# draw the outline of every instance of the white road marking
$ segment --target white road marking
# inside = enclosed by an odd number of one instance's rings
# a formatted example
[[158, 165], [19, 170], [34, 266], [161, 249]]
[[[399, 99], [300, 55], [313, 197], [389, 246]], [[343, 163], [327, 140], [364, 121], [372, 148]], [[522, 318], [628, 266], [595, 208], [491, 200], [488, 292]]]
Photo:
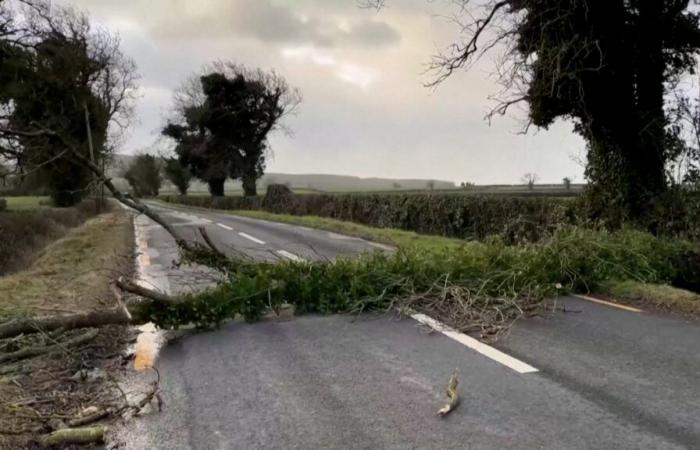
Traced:
[[642, 313], [643, 310], [628, 306], [607, 301], [588, 296], [582, 295], [573, 295], [573, 297], [588, 301], [620, 309], [631, 312]]
[[219, 223], [216, 224], [216, 225], [224, 229], [231, 231], [234, 229], [226, 225]]
[[265, 245], [266, 244], [265, 242], [250, 235], [243, 232], [242, 232], [237, 233], [242, 237], [256, 243], [261, 245]]
[[478, 340], [457, 331], [424, 314], [413, 314], [411, 317], [417, 321], [428, 326], [450, 338], [491, 359], [519, 373], [524, 374], [538, 372], [537, 369], [498, 350]]
[[284, 250], [278, 250], [277, 253], [282, 256], [293, 261], [300, 262], [304, 261], [304, 259], [292, 253], [288, 252]]
[[367, 241], [369, 245], [373, 246], [373, 247], [381, 249], [387, 251], [391, 251], [395, 250], [395, 248], [387, 245], [370, 241]]
[[198, 216], [198, 219], [206, 223], [210, 223], [209, 224], [213, 223], [213, 221], [209, 219], [205, 218], [199, 218]]

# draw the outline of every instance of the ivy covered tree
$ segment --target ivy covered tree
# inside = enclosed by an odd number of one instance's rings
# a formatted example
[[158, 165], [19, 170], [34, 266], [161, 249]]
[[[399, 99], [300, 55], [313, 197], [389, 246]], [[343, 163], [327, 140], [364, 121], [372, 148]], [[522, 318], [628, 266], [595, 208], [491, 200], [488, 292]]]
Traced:
[[164, 135], [172, 138], [178, 143], [175, 149], [184, 165], [191, 168], [193, 175], [209, 183], [212, 195], [223, 195], [223, 181], [229, 177], [242, 180], [245, 196], [257, 195], [256, 183], [264, 171], [266, 154], [269, 147], [268, 138], [270, 133], [281, 127], [282, 119], [293, 111], [302, 99], [299, 92], [289, 87], [285, 80], [274, 72], [265, 72], [261, 70], [250, 70], [232, 63], [216, 63], [195, 82], [189, 82], [176, 94], [177, 119], [167, 124], [163, 131]]
[[163, 172], [165, 176], [177, 189], [180, 195], [186, 195], [191, 183], [192, 175], [189, 169], [180, 162], [179, 158], [164, 158], [163, 163]]
[[148, 154], [142, 154], [136, 156], [130, 163], [128, 167], [124, 173], [124, 177], [131, 187], [134, 193], [138, 197], [144, 197], [157, 196], [159, 192], [161, 185], [160, 165], [156, 157]]
[[[497, 98], [500, 102], [491, 114], [505, 114], [510, 106], [522, 102], [528, 103], [530, 124], [546, 128], [560, 117], [573, 119], [576, 131], [588, 142], [588, 160], [586, 174], [591, 184], [592, 205], [600, 205], [597, 214], [612, 216], [619, 220], [644, 218], [668, 187], [665, 169], [670, 157], [668, 134], [669, 118], [665, 110], [667, 95], [683, 75], [694, 71], [700, 43], [698, 14], [688, 10], [689, 0], [490, 0], [478, 3], [461, 0], [460, 4], [471, 18], [462, 26], [468, 35], [434, 60], [432, 65], [438, 74], [433, 84], [439, 83], [461, 68], [467, 68], [484, 54], [501, 49], [503, 54], [496, 72], [505, 88]], [[385, 0], [370, 0], [371, 5], [381, 7]]]
[[111, 148], [109, 137], [110, 125], [123, 128], [130, 117], [136, 77], [134, 63], [120, 52], [118, 39], [105, 31], [93, 29], [87, 16], [70, 9], [62, 8], [38, 1], [3, 2], [0, 12], [0, 72], [4, 82], [0, 90], [4, 123], [0, 133], [0, 152], [24, 176], [34, 173], [46, 185], [56, 206], [70, 206], [80, 201], [92, 186], [93, 176], [87, 168], [72, 157], [74, 151], [98, 164], [106, 158]]

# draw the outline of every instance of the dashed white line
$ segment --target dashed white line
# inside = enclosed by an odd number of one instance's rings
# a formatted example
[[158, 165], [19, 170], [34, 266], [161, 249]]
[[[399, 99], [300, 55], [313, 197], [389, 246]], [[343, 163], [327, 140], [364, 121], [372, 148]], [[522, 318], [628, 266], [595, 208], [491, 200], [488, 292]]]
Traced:
[[277, 253], [282, 256], [288, 259], [293, 261], [300, 262], [304, 261], [304, 259], [294, 254], [284, 250], [278, 250]]
[[233, 228], [230, 227], [226, 225], [219, 223], [215, 224], [220, 227], [229, 231], [233, 231]]
[[265, 245], [266, 243], [263, 241], [248, 234], [243, 232], [242, 232], [237, 233], [242, 237], [256, 243], [261, 245]]
[[489, 358], [519, 373], [524, 374], [538, 372], [538, 369], [531, 366], [496, 349], [480, 341], [457, 331], [424, 314], [413, 314], [411, 317], [417, 321], [430, 327], [448, 337]]
[[213, 223], [213, 221], [209, 219], [205, 218], [197, 218], [200, 220], [206, 223], [210, 223], [209, 224]]

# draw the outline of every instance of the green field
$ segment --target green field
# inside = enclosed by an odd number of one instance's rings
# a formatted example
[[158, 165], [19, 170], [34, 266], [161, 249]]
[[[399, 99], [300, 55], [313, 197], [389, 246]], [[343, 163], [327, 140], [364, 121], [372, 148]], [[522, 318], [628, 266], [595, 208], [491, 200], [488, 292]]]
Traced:
[[50, 206], [50, 201], [49, 197], [39, 196], [19, 196], [17, 197], [5, 197], [7, 204], [8, 210], [24, 210]]

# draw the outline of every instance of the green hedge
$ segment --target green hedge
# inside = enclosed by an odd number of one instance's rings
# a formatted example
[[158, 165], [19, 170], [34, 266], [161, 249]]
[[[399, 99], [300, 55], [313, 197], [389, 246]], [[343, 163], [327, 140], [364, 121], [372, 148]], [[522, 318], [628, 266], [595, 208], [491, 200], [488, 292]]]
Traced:
[[235, 210], [253, 210], [260, 209], [274, 213], [321, 216], [383, 228], [395, 228], [423, 233], [468, 239], [472, 238], [481, 239], [490, 235], [500, 235], [508, 242], [535, 241], [562, 225], [577, 223], [577, 201], [572, 199], [471, 196], [456, 194], [407, 194], [403, 195], [363, 194], [310, 194], [300, 195], [289, 194], [263, 197], [231, 197], [215, 198], [200, 196], [161, 196], [164, 201], [208, 208]]
[[[199, 207], [230, 210], [264, 210], [272, 213], [320, 216], [382, 228], [395, 228], [421, 233], [468, 239], [482, 239], [491, 235], [500, 235], [507, 243], [530, 242], [539, 240], [562, 226], [575, 225], [590, 228], [618, 229], [627, 225], [624, 221], [611, 222], [597, 215], [595, 206], [584, 196], [573, 198], [533, 197], [480, 195], [464, 195], [457, 193], [383, 194], [378, 193], [358, 194], [291, 194], [288, 189], [271, 189], [265, 197], [229, 197], [213, 198], [206, 196], [161, 196], [162, 200]], [[657, 236], [677, 237], [700, 242], [700, 193], [671, 188], [665, 197], [652, 207], [648, 217], [634, 227], [650, 231]]]

